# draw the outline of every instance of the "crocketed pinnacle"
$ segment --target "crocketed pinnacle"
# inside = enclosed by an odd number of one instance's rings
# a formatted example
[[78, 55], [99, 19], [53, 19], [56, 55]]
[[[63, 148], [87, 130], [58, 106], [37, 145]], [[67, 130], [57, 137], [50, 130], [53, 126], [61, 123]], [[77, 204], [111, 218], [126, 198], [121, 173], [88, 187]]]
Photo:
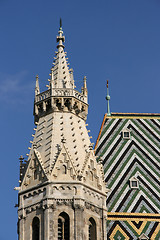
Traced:
[[73, 89], [75, 88], [74, 83], [73, 74], [73, 70], [69, 70], [67, 59], [68, 59], [66, 56], [66, 52], [64, 52], [64, 47], [63, 43], [65, 42], [65, 36], [63, 36], [62, 23], [60, 19], [60, 27], [58, 32], [57, 41], [58, 43], [57, 48], [58, 50], [55, 54], [53, 65], [54, 65], [51, 70], [51, 88], [57, 88], [59, 89], [64, 88], [69, 89]]
[[39, 94], [40, 93], [39, 82], [39, 77], [40, 76], [36, 75], [36, 81], [35, 92], [35, 96]]

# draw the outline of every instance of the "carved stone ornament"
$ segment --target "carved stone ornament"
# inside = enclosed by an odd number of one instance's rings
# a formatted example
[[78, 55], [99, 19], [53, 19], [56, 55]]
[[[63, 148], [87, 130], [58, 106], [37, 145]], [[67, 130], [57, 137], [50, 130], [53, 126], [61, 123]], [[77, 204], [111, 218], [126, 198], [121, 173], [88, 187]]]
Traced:
[[92, 211], [98, 213], [96, 214], [100, 214], [100, 212], [101, 210], [97, 207], [87, 202], [85, 202], [85, 206], [87, 210], [88, 209]]
[[71, 206], [72, 206], [73, 202], [73, 200], [71, 199], [58, 199], [57, 201], [56, 199], [56, 204], [60, 206], [62, 205]]

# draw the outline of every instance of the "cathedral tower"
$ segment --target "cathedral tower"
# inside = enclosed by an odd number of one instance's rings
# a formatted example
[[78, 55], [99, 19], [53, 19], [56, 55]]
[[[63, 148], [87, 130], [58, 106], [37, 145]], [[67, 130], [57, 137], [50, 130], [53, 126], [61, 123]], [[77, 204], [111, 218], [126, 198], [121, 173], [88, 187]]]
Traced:
[[103, 172], [103, 166], [100, 160], [97, 164], [93, 149], [85, 122], [87, 117], [88, 108], [86, 78], [85, 76], [81, 93], [75, 89], [73, 74], [73, 70], [68, 68], [66, 53], [64, 49], [65, 38], [63, 34], [61, 22], [57, 38], [58, 43], [50, 76], [48, 90], [40, 92], [38, 75], [36, 79], [35, 98], [34, 103], [35, 133], [31, 142], [30, 152], [28, 156], [28, 160], [25, 163], [22, 156], [20, 159], [20, 186], [16, 189], [19, 190], [18, 215], [18, 226], [19, 240], [106, 240], [106, 190]]

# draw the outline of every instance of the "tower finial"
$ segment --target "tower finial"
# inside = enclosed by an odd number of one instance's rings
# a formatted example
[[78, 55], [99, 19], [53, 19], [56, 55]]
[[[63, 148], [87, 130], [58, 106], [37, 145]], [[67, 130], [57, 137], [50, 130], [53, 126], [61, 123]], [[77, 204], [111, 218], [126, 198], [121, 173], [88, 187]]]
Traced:
[[60, 27], [58, 32], [59, 34], [59, 36], [57, 36], [57, 42], [59, 42], [58, 46], [57, 47], [57, 48], [62, 47], [64, 48], [63, 42], [65, 42], [65, 37], [63, 36], [62, 25], [62, 20], [60, 17]]
[[106, 98], [107, 102], [107, 116], [111, 116], [110, 107], [109, 102], [110, 98], [108, 84], [108, 79], [107, 82], [107, 94]]
[[60, 17], [60, 29], [62, 29], [62, 19]]

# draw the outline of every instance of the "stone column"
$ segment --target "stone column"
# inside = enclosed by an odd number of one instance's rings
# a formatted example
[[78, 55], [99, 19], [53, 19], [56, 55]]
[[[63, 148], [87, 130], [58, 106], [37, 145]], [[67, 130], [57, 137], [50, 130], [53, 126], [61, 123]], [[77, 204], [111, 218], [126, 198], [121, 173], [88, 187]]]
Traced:
[[84, 210], [84, 201], [81, 199], [74, 199], [74, 239], [77, 240], [86, 240], [85, 236], [85, 232], [84, 231], [85, 227]]
[[19, 218], [18, 222], [19, 226], [18, 225], [19, 231], [18, 240], [25, 240], [24, 237], [24, 223], [25, 219], [23, 218]]
[[53, 212], [54, 206], [52, 202], [48, 200], [46, 200], [43, 202], [44, 218], [43, 217], [44, 225], [44, 229], [42, 235], [43, 233], [44, 239], [45, 240], [52, 240], [53, 238]]
[[[25, 227], [26, 213], [22, 207], [19, 211], [18, 209], [18, 233], [19, 231], [18, 239], [21, 240], [25, 240]], [[21, 196], [20, 201], [20, 205], [21, 203], [21, 201], [23, 201]]]

